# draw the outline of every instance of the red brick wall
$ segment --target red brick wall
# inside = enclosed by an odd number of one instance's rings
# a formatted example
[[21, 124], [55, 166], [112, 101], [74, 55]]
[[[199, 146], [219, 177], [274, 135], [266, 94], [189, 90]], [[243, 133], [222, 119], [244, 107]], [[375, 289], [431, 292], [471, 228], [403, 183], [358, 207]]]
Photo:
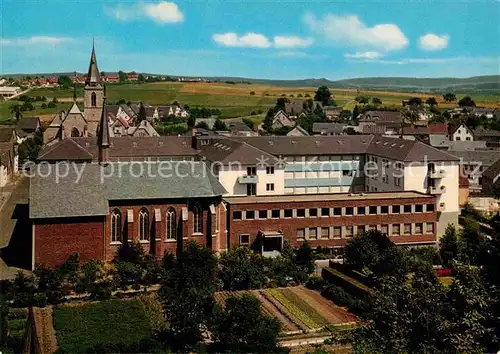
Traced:
[[[297, 229], [316, 227], [371, 225], [415, 223], [426, 222], [436, 222], [437, 218], [436, 212], [371, 215], [321, 217], [320, 209], [317, 217], [291, 218], [244, 220], [233, 220], [233, 211], [238, 210], [255, 210], [257, 215], [259, 210], [288, 209], [297, 209], [346, 207], [395, 205], [416, 204], [435, 204], [435, 198], [421, 198], [382, 200], [320, 201], [311, 202], [279, 203], [230, 204], [229, 218], [230, 222], [230, 230], [229, 241], [231, 246], [239, 246], [239, 234], [250, 234], [250, 244], [255, 240], [260, 231], [279, 231], [283, 233], [284, 239], [294, 247], [299, 247], [302, 241], [297, 240]], [[411, 243], [418, 242], [425, 243], [437, 241], [435, 232], [431, 234], [397, 236], [390, 238], [397, 243]], [[349, 238], [321, 240], [319, 232], [316, 240], [309, 240], [311, 246], [336, 247], [343, 246]], [[434, 231], [437, 228], [435, 224]]]
[[104, 245], [102, 237], [104, 222], [104, 217], [88, 217], [90, 218], [66, 219], [57, 219], [35, 220], [34, 224], [35, 232], [35, 265], [43, 265], [49, 267], [54, 267], [63, 263], [71, 253], [79, 253], [81, 261], [88, 261], [94, 259], [103, 259], [104, 249]]

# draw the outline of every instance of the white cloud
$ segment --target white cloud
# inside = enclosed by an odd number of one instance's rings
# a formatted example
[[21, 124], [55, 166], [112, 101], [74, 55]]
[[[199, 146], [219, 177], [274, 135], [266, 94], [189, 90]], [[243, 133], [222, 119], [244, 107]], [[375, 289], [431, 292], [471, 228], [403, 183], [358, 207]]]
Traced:
[[228, 47], [241, 47], [264, 48], [268, 48], [272, 46], [271, 41], [264, 35], [251, 32], [239, 37], [235, 32], [228, 32], [223, 34], [214, 34], [212, 37], [214, 41], [220, 45]]
[[110, 8], [105, 8], [105, 12], [116, 19], [122, 21], [128, 21], [143, 18], [149, 18], [160, 23], [176, 23], [184, 21], [184, 15], [175, 2], [162, 1], [157, 3], [144, 3], [140, 2], [129, 6], [125, 6], [119, 3], [116, 7]]
[[356, 47], [377, 49], [380, 51], [388, 51], [401, 49], [407, 46], [409, 42], [404, 34], [396, 24], [378, 24], [372, 27], [367, 26], [355, 15], [340, 16], [332, 14], [327, 14], [323, 19], [319, 19], [310, 14], [305, 16], [305, 22], [313, 31], [321, 34], [331, 41]]
[[274, 36], [272, 40], [262, 34], [250, 32], [241, 36], [234, 32], [226, 32], [228, 33], [215, 34], [211, 37], [216, 43], [222, 46], [231, 47], [267, 48], [289, 49], [298, 48], [303, 48], [308, 47], [313, 44], [313, 38], [303, 38], [296, 36]]
[[55, 45], [60, 44], [64, 42], [69, 42], [73, 40], [70, 38], [64, 37], [42, 36], [34, 36], [26, 38], [16, 38], [8, 39], [4, 38], [0, 39], [0, 45], [35, 45], [40, 44], [51, 45]]
[[348, 58], [361, 59], [376, 59], [382, 57], [383, 55], [382, 53], [373, 51], [368, 51], [364, 52], [348, 53], [344, 54], [344, 57]]
[[419, 44], [421, 49], [428, 51], [434, 51], [443, 49], [447, 47], [448, 46], [449, 36], [447, 35], [438, 35], [430, 33], [427, 34], [419, 38]]
[[290, 48], [303, 47], [307, 47], [313, 44], [314, 40], [311, 38], [303, 38], [295, 36], [275, 36], [273, 39], [275, 48]]

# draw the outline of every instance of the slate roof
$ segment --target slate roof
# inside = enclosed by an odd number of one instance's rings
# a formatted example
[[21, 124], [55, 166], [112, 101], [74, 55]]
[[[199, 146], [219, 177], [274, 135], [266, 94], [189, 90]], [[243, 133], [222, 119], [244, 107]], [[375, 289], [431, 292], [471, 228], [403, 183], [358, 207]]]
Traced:
[[487, 149], [486, 142], [487, 141], [449, 141], [449, 150], [457, 150], [472, 151], [481, 149], [485, 150]]
[[401, 120], [401, 113], [398, 111], [366, 111], [362, 116], [360, 120], [361, 121], [371, 121], [392, 122], [400, 122]]
[[295, 135], [294, 135], [297, 130], [299, 134], [305, 136], [309, 136], [309, 133], [303, 128], [300, 125], [296, 125], [291, 131], [287, 133], [287, 136], [297, 136]]
[[486, 177], [492, 180], [493, 180], [498, 176], [500, 175], [500, 158], [498, 158], [498, 160], [491, 165], [487, 170], [482, 173], [483, 177]]
[[382, 137], [375, 137], [371, 142], [367, 150], [368, 154], [389, 158], [395, 160], [407, 162], [418, 161], [424, 161], [425, 158], [428, 161], [457, 161], [458, 159], [454, 156], [425, 144], [415, 140], [407, 140], [396, 138], [386, 137], [380, 136]]
[[93, 44], [90, 62], [87, 76], [85, 82], [85, 84], [100, 84], [101, 80], [100, 75], [100, 73], [98, 69], [94, 46]]
[[15, 131], [14, 127], [10, 126], [8, 126], [4, 127], [0, 126], [0, 142], [8, 142], [12, 141], [12, 138]]
[[213, 141], [211, 145], [202, 150], [199, 155], [204, 157], [211, 162], [223, 162], [221, 163], [237, 162], [243, 165], [256, 165], [264, 159], [269, 164], [274, 164], [278, 162], [278, 159], [272, 155], [249, 144], [243, 141], [239, 141], [230, 139], [218, 139], [220, 140]]
[[234, 121], [227, 124], [228, 129], [232, 132], [250, 132], [253, 130], [247, 126], [244, 122], [240, 121]]
[[277, 136], [243, 137], [237, 139], [244, 141], [256, 147], [273, 155], [277, 156], [281, 155], [286, 156], [311, 155], [358, 154], [365, 153], [369, 144], [374, 136], [366, 136], [343, 135], [339, 136], [312, 136], [299, 137]]
[[[143, 160], [148, 157], [155, 158], [182, 156], [185, 157], [190, 156], [195, 157], [199, 151], [192, 148], [191, 137], [163, 136], [155, 137], [114, 137], [110, 139], [109, 157], [111, 161], [115, 161], [119, 159], [136, 159]], [[70, 141], [91, 155], [95, 161], [98, 157], [97, 137], [80, 137], [78, 138], [71, 138], [62, 140], [48, 147], [43, 148], [38, 157], [38, 161], [48, 161], [67, 160], [72, 159], [75, 147], [70, 152], [67, 148]]]
[[473, 134], [475, 138], [490, 137], [500, 137], [500, 131], [496, 130], [493, 130], [480, 128], [478, 129], [473, 130]]
[[302, 102], [298, 101], [294, 101], [290, 102], [286, 102], [285, 105], [285, 112], [288, 114], [292, 114], [297, 115], [303, 112], [304, 111], [303, 104]]
[[92, 216], [103, 216], [109, 213], [109, 201], [140, 200], [179, 198], [198, 198], [220, 196], [227, 192], [210, 172], [206, 164], [202, 162], [181, 161], [177, 162], [149, 163], [145, 162], [125, 163], [111, 163], [106, 165], [94, 164], [85, 164], [79, 180], [75, 168], [70, 168], [67, 176], [56, 179], [56, 173], [51, 173], [46, 177], [40, 177], [48, 172], [49, 165], [40, 165], [40, 172], [30, 179], [30, 218], [36, 219], [41, 218], [75, 217]]
[[461, 158], [464, 164], [481, 163], [483, 168], [487, 168], [493, 165], [498, 159], [500, 155], [500, 150], [476, 151], [467, 151], [449, 150], [448, 152], [454, 156], [456, 156], [460, 160]]
[[34, 131], [40, 127], [40, 121], [38, 117], [24, 117], [19, 120], [17, 127], [18, 128], [22, 130]]
[[340, 123], [313, 123], [313, 125], [312, 129], [313, 133], [319, 133], [338, 134], [342, 134], [345, 125]]

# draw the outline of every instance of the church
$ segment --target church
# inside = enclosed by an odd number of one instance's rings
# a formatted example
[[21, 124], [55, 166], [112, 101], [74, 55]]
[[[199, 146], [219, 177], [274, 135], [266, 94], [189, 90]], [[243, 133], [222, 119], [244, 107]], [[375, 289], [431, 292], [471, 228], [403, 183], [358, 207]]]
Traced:
[[64, 139], [72, 137], [93, 137], [97, 136], [97, 131], [104, 104], [105, 88], [98, 68], [94, 45], [93, 44], [88, 73], [85, 81], [84, 96], [84, 112], [81, 111], [76, 102], [76, 94], [75, 92], [73, 104], [67, 112], [63, 111], [59, 112], [54, 118], [49, 126], [44, 132], [44, 143], [47, 144], [55, 140]]

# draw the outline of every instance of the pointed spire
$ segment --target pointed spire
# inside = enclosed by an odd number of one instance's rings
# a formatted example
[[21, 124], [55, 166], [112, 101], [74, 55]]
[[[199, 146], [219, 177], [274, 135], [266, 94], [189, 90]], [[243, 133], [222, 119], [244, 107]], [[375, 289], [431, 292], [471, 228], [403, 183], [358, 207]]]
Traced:
[[100, 84], [101, 82], [100, 74], [98, 69], [96, 57], [95, 53], [94, 40], [93, 38], [91, 57], [90, 60], [89, 68], [87, 76], [85, 83], [87, 85], [93, 85]]
[[102, 148], [107, 148], [111, 145], [110, 144], [109, 125], [106, 116], [106, 110], [105, 106], [106, 96], [104, 96], [103, 99], [103, 107], [100, 121], [99, 125], [98, 140], [99, 150], [102, 150]]

